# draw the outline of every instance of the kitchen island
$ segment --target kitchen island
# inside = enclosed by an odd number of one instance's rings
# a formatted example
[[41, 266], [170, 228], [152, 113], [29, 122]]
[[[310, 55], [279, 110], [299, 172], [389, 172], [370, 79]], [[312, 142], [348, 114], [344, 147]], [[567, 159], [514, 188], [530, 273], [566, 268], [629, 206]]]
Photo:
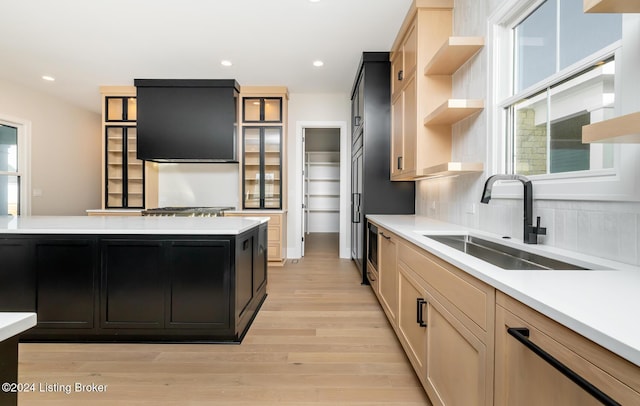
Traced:
[[93, 216], [0, 217], [0, 312], [37, 312], [38, 325], [22, 336], [22, 341], [224, 342], [240, 342], [266, 297], [267, 277], [266, 253], [267, 235], [267, 218], [225, 218]]
[[0, 405], [17, 405], [18, 381], [18, 347], [19, 335], [30, 328], [36, 325], [36, 313], [8, 313], [0, 312], [0, 383], [2, 387], [0, 390]]

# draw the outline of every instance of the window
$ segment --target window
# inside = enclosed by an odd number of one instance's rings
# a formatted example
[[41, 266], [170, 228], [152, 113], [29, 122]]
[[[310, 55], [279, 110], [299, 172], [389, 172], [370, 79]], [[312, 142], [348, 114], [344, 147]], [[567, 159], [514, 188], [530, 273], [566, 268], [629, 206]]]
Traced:
[[614, 14], [583, 14], [583, 0], [547, 0], [539, 3], [535, 9], [526, 13], [511, 26], [512, 50], [511, 94], [502, 101], [506, 141], [506, 167], [509, 172], [530, 176], [582, 171], [589, 171], [614, 168], [614, 153], [613, 146], [583, 144], [581, 138], [582, 126], [614, 116], [615, 99], [616, 54], [622, 35], [622, 16]]
[[[494, 9], [488, 20], [488, 99], [491, 104], [486, 110], [488, 123], [487, 173], [521, 173], [533, 180], [535, 199], [581, 201], [640, 201], [640, 144], [582, 144], [579, 127], [588, 122], [592, 123], [640, 111], [640, 75], [640, 14], [582, 14], [581, 0], [503, 0]], [[502, 182], [494, 186], [492, 198], [518, 199], [523, 195], [520, 182]], [[533, 159], [526, 159], [526, 153], [540, 153], [537, 166]], [[536, 149], [525, 150], [535, 142], [540, 145]]]
[[29, 214], [29, 209], [27, 193], [29, 181], [26, 170], [28, 167], [27, 159], [28, 155], [28, 123], [15, 120], [9, 121], [5, 121], [0, 118], [0, 216], [24, 214]]

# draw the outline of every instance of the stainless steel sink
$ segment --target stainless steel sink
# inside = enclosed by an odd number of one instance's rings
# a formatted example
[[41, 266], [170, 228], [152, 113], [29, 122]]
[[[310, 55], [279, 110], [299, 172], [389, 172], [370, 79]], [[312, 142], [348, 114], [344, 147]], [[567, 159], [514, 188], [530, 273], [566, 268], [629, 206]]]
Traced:
[[490, 263], [501, 268], [509, 270], [588, 270], [586, 268], [554, 259], [476, 237], [468, 235], [423, 235], [465, 253]]

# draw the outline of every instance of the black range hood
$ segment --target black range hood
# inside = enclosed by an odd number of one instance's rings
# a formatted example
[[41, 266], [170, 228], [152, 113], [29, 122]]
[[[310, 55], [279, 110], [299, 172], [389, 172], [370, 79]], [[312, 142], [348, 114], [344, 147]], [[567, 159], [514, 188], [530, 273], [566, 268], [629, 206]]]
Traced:
[[237, 151], [237, 135], [238, 117], [237, 110], [240, 87], [236, 80], [190, 79], [134, 79], [137, 93], [137, 159], [160, 162], [199, 163], [217, 163], [238, 162]]

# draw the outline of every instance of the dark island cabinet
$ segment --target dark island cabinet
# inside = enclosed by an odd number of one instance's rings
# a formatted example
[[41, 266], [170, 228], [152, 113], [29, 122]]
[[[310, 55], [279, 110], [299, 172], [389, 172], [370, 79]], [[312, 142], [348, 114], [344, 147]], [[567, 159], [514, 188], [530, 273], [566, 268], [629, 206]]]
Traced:
[[261, 227], [257, 233], [245, 236], [237, 241], [235, 258], [237, 259], [236, 268], [237, 270], [234, 281], [236, 288], [231, 291], [236, 293], [235, 302], [235, 319], [238, 326], [245, 326], [255, 314], [260, 302], [260, 298], [266, 290], [267, 276], [267, 227]]
[[227, 240], [216, 240], [202, 241], [186, 241], [172, 242], [169, 248], [169, 279], [168, 283], [170, 299], [168, 326], [172, 328], [181, 328], [186, 326], [194, 328], [228, 329], [230, 325], [230, 308], [229, 304], [231, 292], [230, 272], [231, 266], [231, 243]]
[[164, 326], [164, 302], [163, 241], [156, 241], [129, 239], [102, 239], [101, 244], [101, 312], [100, 319], [102, 328], [160, 328]]
[[268, 242], [267, 227], [263, 228], [260, 228], [258, 232], [258, 241], [257, 246], [255, 249], [253, 269], [254, 269], [253, 276], [253, 281], [254, 295], [258, 294], [265, 286], [267, 282], [267, 263], [268, 259], [267, 254], [268, 249], [267, 242]]
[[0, 269], [0, 311], [20, 311], [37, 312], [39, 329], [56, 328], [92, 328], [94, 323], [94, 296], [93, 291], [96, 284], [95, 240], [90, 238], [73, 238], [17, 237], [0, 239], [0, 258], [2, 262]]
[[95, 260], [96, 248], [95, 239], [77, 238], [65, 238], [63, 239], [40, 239], [36, 241], [34, 249], [35, 255], [36, 295], [38, 328], [81, 328], [85, 329], [94, 327], [94, 286], [96, 286], [97, 266]]
[[266, 297], [267, 277], [267, 224], [261, 225], [238, 235], [161, 235], [65, 236], [25, 235], [0, 239], [0, 311], [35, 311], [38, 316], [38, 325], [21, 336], [21, 341], [99, 341], [240, 342]]
[[36, 308], [36, 295], [35, 288], [36, 284], [35, 273], [33, 267], [32, 243], [29, 239], [17, 238], [0, 238], [0, 307], [1, 311], [14, 312], [34, 312]]

